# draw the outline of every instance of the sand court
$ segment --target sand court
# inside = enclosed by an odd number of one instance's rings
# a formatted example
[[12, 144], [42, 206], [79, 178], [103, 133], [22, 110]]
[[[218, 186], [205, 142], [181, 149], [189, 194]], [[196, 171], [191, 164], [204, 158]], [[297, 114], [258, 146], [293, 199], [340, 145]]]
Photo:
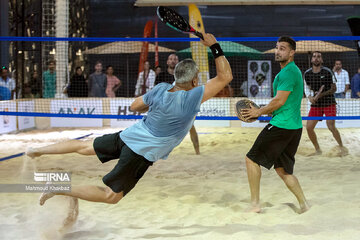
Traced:
[[[213, 239], [358, 239], [360, 235], [360, 191], [360, 166], [360, 129], [341, 129], [344, 145], [349, 149], [349, 156], [337, 157], [336, 143], [327, 129], [317, 129], [319, 143], [323, 151], [321, 156], [306, 156], [313, 151], [312, 145], [304, 131], [296, 157], [295, 172], [312, 207], [308, 212], [300, 215], [296, 213], [299, 209], [297, 201], [274, 171], [262, 168], [261, 191], [260, 199], [263, 210], [260, 214], [244, 212], [249, 204], [250, 198], [244, 158], [261, 129], [257, 128], [198, 128], [201, 156], [195, 155], [189, 136], [172, 152], [168, 160], [160, 160], [151, 167], [133, 190], [116, 205], [87, 202], [79, 199], [79, 214], [67, 228], [62, 228], [72, 201], [70, 197], [56, 196], [47, 201], [43, 207], [39, 206], [38, 199], [41, 193], [0, 193], [0, 239]], [[30, 176], [33, 169], [40, 171], [72, 171], [72, 185], [95, 185], [102, 186], [101, 178], [116, 165], [116, 160], [102, 165], [95, 156], [83, 156], [76, 154], [65, 155], [46, 155], [30, 161], [24, 156], [0, 162], [0, 183], [17, 183], [23, 181], [26, 174]], [[64, 130], [60, 129], [38, 130], [0, 136], [0, 153], [2, 157], [25, 151], [27, 147], [39, 147], [92, 133], [87, 139], [118, 130], [116, 129], [96, 129]]]

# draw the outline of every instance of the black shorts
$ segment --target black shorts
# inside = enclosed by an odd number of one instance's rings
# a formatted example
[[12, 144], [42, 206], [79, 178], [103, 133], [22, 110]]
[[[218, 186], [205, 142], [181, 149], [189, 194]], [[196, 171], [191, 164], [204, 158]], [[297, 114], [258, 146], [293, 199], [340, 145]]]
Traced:
[[111, 188], [113, 192], [119, 193], [119, 192], [123, 191], [124, 196], [133, 188], [146, 171], [153, 163], [149, 161], [142, 156], [135, 153], [121, 140], [120, 136], [120, 132], [117, 133], [104, 135], [95, 139], [93, 146], [97, 156], [102, 163], [104, 163], [114, 159], [119, 159], [119, 160], [115, 167], [107, 174], [102, 179], [105, 185]]
[[302, 132], [302, 128], [293, 130], [284, 129], [276, 127], [270, 124], [268, 124], [262, 131], [257, 138], [254, 144], [246, 156], [251, 160], [264, 167], [270, 169], [274, 164], [274, 168], [278, 168], [280, 167], [284, 168], [285, 172], [292, 175], [295, 162], [295, 156], [301, 138]]

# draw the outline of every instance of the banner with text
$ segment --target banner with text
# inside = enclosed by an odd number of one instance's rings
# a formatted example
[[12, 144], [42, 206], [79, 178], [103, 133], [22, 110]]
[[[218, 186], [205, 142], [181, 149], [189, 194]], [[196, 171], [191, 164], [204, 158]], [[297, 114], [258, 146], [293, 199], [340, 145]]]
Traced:
[[[22, 130], [35, 127], [35, 117], [31, 117], [25, 116], [27, 117], [19, 116], [18, 119], [18, 124], [19, 130]], [[35, 110], [35, 106], [34, 101], [20, 101], [22, 102], [18, 102], [18, 112], [34, 112]]]
[[[51, 113], [62, 114], [103, 114], [102, 100], [93, 100], [89, 101], [85, 100], [51, 100]], [[103, 119], [76, 118], [69, 118], [51, 117], [51, 127], [103, 127]]]
[[[12, 132], [17, 130], [16, 123], [16, 116], [0, 115], [0, 134]], [[14, 101], [0, 101], [0, 111], [4, 111], [7, 112], [7, 111], [12, 112], [16, 112], [16, 102]]]
[[[110, 100], [110, 104], [111, 114], [114, 115], [145, 115], [138, 112], [132, 112], [130, 109], [131, 104], [134, 100], [134, 98], [125, 98], [123, 99], [112, 99]], [[110, 126], [113, 127], [120, 127], [125, 128], [129, 127], [139, 121], [138, 119], [111, 119]]]

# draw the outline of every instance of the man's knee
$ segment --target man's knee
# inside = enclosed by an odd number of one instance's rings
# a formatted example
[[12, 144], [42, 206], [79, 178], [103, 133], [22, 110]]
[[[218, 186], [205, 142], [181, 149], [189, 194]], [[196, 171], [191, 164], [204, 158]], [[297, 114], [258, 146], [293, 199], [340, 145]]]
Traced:
[[113, 192], [110, 188], [107, 188], [106, 193], [106, 202], [110, 204], [115, 204], [119, 202], [123, 197], [123, 192], [117, 193]]
[[93, 146], [93, 140], [89, 140], [85, 141], [81, 141], [77, 142], [78, 144], [78, 148], [77, 152], [80, 154], [87, 155], [94, 155], [96, 154]]
[[327, 126], [328, 128], [331, 132], [335, 132], [336, 131], [335, 122], [327, 122]]
[[285, 168], [282, 168], [278, 167], [280, 168], [275, 168], [275, 169], [277, 173], [280, 177], [281, 178], [284, 180], [288, 174], [289, 175], [291, 174], [286, 173], [284, 169]]
[[329, 130], [333, 133], [337, 132], [336, 131], [336, 127], [332, 126], [333, 127], [328, 127]]
[[260, 165], [252, 160], [246, 156], [245, 157], [246, 165], [253, 166], [251, 165], [256, 166], [260, 167]]
[[306, 127], [307, 132], [311, 132], [314, 131], [315, 126], [311, 124], [307, 124]]

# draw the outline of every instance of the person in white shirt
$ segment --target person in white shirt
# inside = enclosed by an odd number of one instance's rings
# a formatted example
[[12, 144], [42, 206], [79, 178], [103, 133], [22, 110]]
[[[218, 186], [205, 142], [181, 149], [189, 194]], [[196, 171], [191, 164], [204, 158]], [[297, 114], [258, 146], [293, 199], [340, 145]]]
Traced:
[[336, 80], [337, 80], [336, 85], [337, 89], [335, 93], [335, 98], [345, 98], [346, 93], [349, 89], [350, 85], [349, 75], [347, 71], [343, 69], [342, 68], [342, 64], [341, 60], [336, 60], [335, 63], [333, 70]]
[[151, 90], [154, 86], [156, 76], [155, 72], [151, 69], [150, 70], [150, 65], [149, 61], [146, 61], [144, 64], [144, 71], [140, 72], [137, 82], [136, 87], [135, 93], [135, 97], [141, 96], [145, 94], [147, 92]]

